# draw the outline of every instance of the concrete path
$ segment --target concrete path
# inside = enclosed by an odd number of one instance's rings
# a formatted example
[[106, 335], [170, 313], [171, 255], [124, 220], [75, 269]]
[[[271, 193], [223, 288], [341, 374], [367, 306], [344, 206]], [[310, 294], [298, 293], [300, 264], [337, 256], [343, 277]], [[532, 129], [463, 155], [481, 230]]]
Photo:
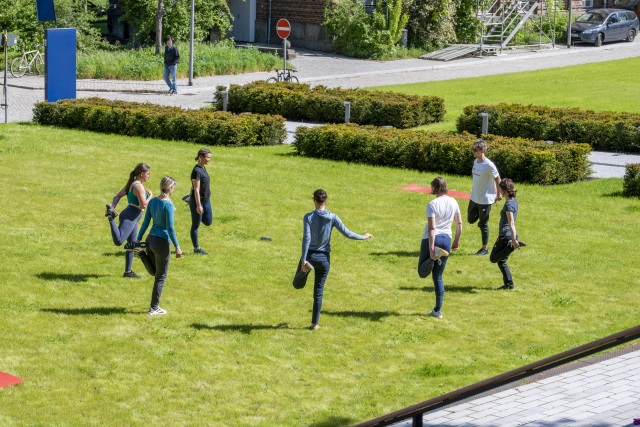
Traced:
[[[314, 85], [321, 84], [331, 87], [352, 88], [453, 79], [533, 70], [615, 60], [640, 56], [640, 42], [630, 43], [623, 42], [607, 44], [600, 48], [589, 46], [560, 47], [548, 50], [515, 52], [497, 56], [483, 57], [469, 57], [447, 62], [411, 59], [382, 62], [349, 58], [336, 55], [296, 49], [298, 56], [291, 62], [297, 67], [300, 80]], [[231, 84], [244, 84], [257, 80], [264, 80], [274, 73], [262, 72], [235, 75], [203, 77], [194, 79], [194, 85], [190, 87], [186, 78], [178, 81], [178, 96], [166, 95], [167, 87], [163, 81], [146, 82], [80, 79], [77, 83], [78, 97], [97, 97], [139, 102], [147, 102], [193, 109], [200, 108], [211, 103], [217, 86], [227, 86]], [[44, 101], [44, 78], [40, 76], [27, 76], [17, 79], [8, 74], [9, 117], [10, 122], [31, 120], [34, 103]], [[607, 153], [593, 153], [591, 159], [594, 164], [594, 178], [623, 177], [625, 163], [640, 163], [640, 156], [623, 156]], [[287, 123], [288, 143], [292, 142], [296, 124]], [[4, 118], [4, 111], [0, 111], [0, 124]]]
[[[538, 427], [559, 427], [563, 426], [586, 427], [632, 426], [634, 418], [640, 418], [640, 363], [640, 345], [636, 344], [607, 354], [576, 362], [569, 366], [576, 369], [557, 368], [556, 371], [567, 371], [532, 382], [432, 412], [423, 417], [424, 427], [446, 426], [451, 427], [513, 427], [517, 426]], [[394, 427], [411, 427], [411, 422], [402, 422]]]

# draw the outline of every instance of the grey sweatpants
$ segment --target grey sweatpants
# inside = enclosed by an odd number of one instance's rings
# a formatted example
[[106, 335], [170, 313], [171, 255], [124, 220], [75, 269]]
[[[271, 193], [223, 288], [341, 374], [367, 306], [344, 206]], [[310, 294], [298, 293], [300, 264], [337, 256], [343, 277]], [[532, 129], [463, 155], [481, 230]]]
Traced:
[[[150, 234], [146, 239], [147, 247], [146, 252], [147, 256], [151, 258], [151, 261], [155, 268], [155, 278], [150, 307], [154, 309], [158, 308], [159, 302], [167, 275], [171, 253], [171, 241]], [[147, 268], [147, 263], [144, 264]]]

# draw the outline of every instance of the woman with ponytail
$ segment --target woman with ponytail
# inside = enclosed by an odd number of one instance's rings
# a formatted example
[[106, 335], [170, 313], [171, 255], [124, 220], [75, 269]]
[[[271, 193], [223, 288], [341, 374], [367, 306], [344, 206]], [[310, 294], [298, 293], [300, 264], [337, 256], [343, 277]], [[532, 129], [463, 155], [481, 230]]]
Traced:
[[499, 190], [503, 197], [506, 201], [500, 214], [499, 235], [490, 255], [490, 262], [497, 263], [502, 273], [504, 285], [496, 289], [499, 290], [514, 290], [513, 280], [507, 262], [510, 255], [517, 248], [527, 246], [524, 242], [518, 240], [515, 223], [518, 212], [518, 203], [516, 199], [516, 192], [514, 183], [511, 179], [505, 178], [499, 184]]
[[194, 166], [191, 176], [192, 186], [190, 194], [189, 203], [192, 219], [191, 233], [191, 238], [194, 248], [194, 254], [207, 255], [209, 254], [200, 248], [198, 238], [198, 229], [201, 222], [206, 226], [212, 225], [212, 211], [210, 201], [210, 178], [205, 166], [209, 164], [211, 157], [210, 150], [203, 148], [199, 150], [195, 159], [198, 163]]
[[148, 272], [155, 278], [150, 307], [147, 314], [151, 315], [167, 314], [167, 311], [159, 307], [159, 302], [167, 275], [171, 253], [171, 242], [173, 242], [176, 252], [176, 258], [180, 258], [182, 254], [176, 235], [174, 227], [174, 214], [175, 208], [170, 198], [175, 189], [176, 182], [173, 178], [165, 176], [160, 183], [161, 195], [150, 200], [143, 222], [136, 240], [141, 240], [153, 218], [153, 224], [146, 241], [146, 251], [139, 252], [139, 256]]
[[[139, 163], [130, 174], [127, 184], [114, 196], [112, 203], [106, 205], [106, 215], [110, 224], [113, 242], [117, 246], [121, 246], [126, 240], [128, 243], [125, 248], [134, 243], [137, 232], [137, 226], [142, 214], [148, 203], [148, 199], [152, 197], [152, 192], [145, 189], [143, 185], [148, 179], [150, 175], [150, 167], [144, 163]], [[125, 255], [125, 271], [123, 277], [132, 278], [141, 278], [137, 274], [132, 271], [132, 264], [134, 256], [133, 252], [127, 251]], [[129, 205], [119, 214], [115, 209], [119, 201], [126, 195]], [[114, 219], [119, 216], [120, 217], [118, 227]]]

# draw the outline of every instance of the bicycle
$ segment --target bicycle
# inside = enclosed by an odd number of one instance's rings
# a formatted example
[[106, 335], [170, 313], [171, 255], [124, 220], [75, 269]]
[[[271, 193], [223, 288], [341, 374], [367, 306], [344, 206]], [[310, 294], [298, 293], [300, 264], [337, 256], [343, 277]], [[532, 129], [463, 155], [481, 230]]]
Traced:
[[275, 69], [277, 76], [268, 78], [266, 81], [269, 83], [283, 82], [282, 81], [294, 83], [299, 83], [298, 78], [290, 74], [298, 71], [291, 69], [283, 70]]
[[[34, 50], [25, 52], [25, 46], [21, 45], [20, 47], [22, 51], [22, 56], [16, 58], [11, 62], [10, 71], [12, 75], [16, 78], [22, 77], [25, 73], [30, 72], [30, 74], [32, 65], [35, 65], [35, 74], [40, 74], [44, 73], [44, 58], [38, 49], [41, 44], [35, 44], [36, 49]], [[27, 55], [35, 53], [35, 54], [29, 61]]]

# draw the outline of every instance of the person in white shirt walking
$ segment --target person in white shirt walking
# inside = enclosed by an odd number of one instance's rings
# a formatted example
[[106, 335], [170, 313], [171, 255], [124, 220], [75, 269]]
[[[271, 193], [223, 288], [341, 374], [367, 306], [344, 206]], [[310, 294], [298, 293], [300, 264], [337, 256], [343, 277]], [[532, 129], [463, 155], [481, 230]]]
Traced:
[[[462, 221], [459, 206], [455, 200], [447, 195], [448, 187], [443, 177], [437, 177], [431, 183], [432, 194], [436, 195], [435, 199], [428, 203], [426, 213], [428, 222], [424, 232], [420, 250], [418, 269], [419, 276], [424, 279], [431, 274], [433, 279], [436, 297], [436, 304], [433, 310], [427, 314], [433, 317], [442, 318], [442, 308], [444, 292], [444, 285], [442, 277], [450, 251], [458, 249], [462, 228]], [[452, 244], [452, 235], [451, 226], [455, 219], [456, 231], [455, 238]]]
[[483, 139], [479, 139], [473, 146], [473, 155], [475, 159], [472, 170], [473, 184], [467, 213], [468, 217], [467, 219], [469, 224], [473, 224], [477, 222], [481, 231], [482, 243], [482, 247], [475, 255], [481, 256], [488, 255], [489, 228], [488, 223], [492, 204], [497, 201], [501, 200], [502, 196], [497, 190], [501, 180], [499, 173], [494, 163], [485, 157], [486, 143]]

